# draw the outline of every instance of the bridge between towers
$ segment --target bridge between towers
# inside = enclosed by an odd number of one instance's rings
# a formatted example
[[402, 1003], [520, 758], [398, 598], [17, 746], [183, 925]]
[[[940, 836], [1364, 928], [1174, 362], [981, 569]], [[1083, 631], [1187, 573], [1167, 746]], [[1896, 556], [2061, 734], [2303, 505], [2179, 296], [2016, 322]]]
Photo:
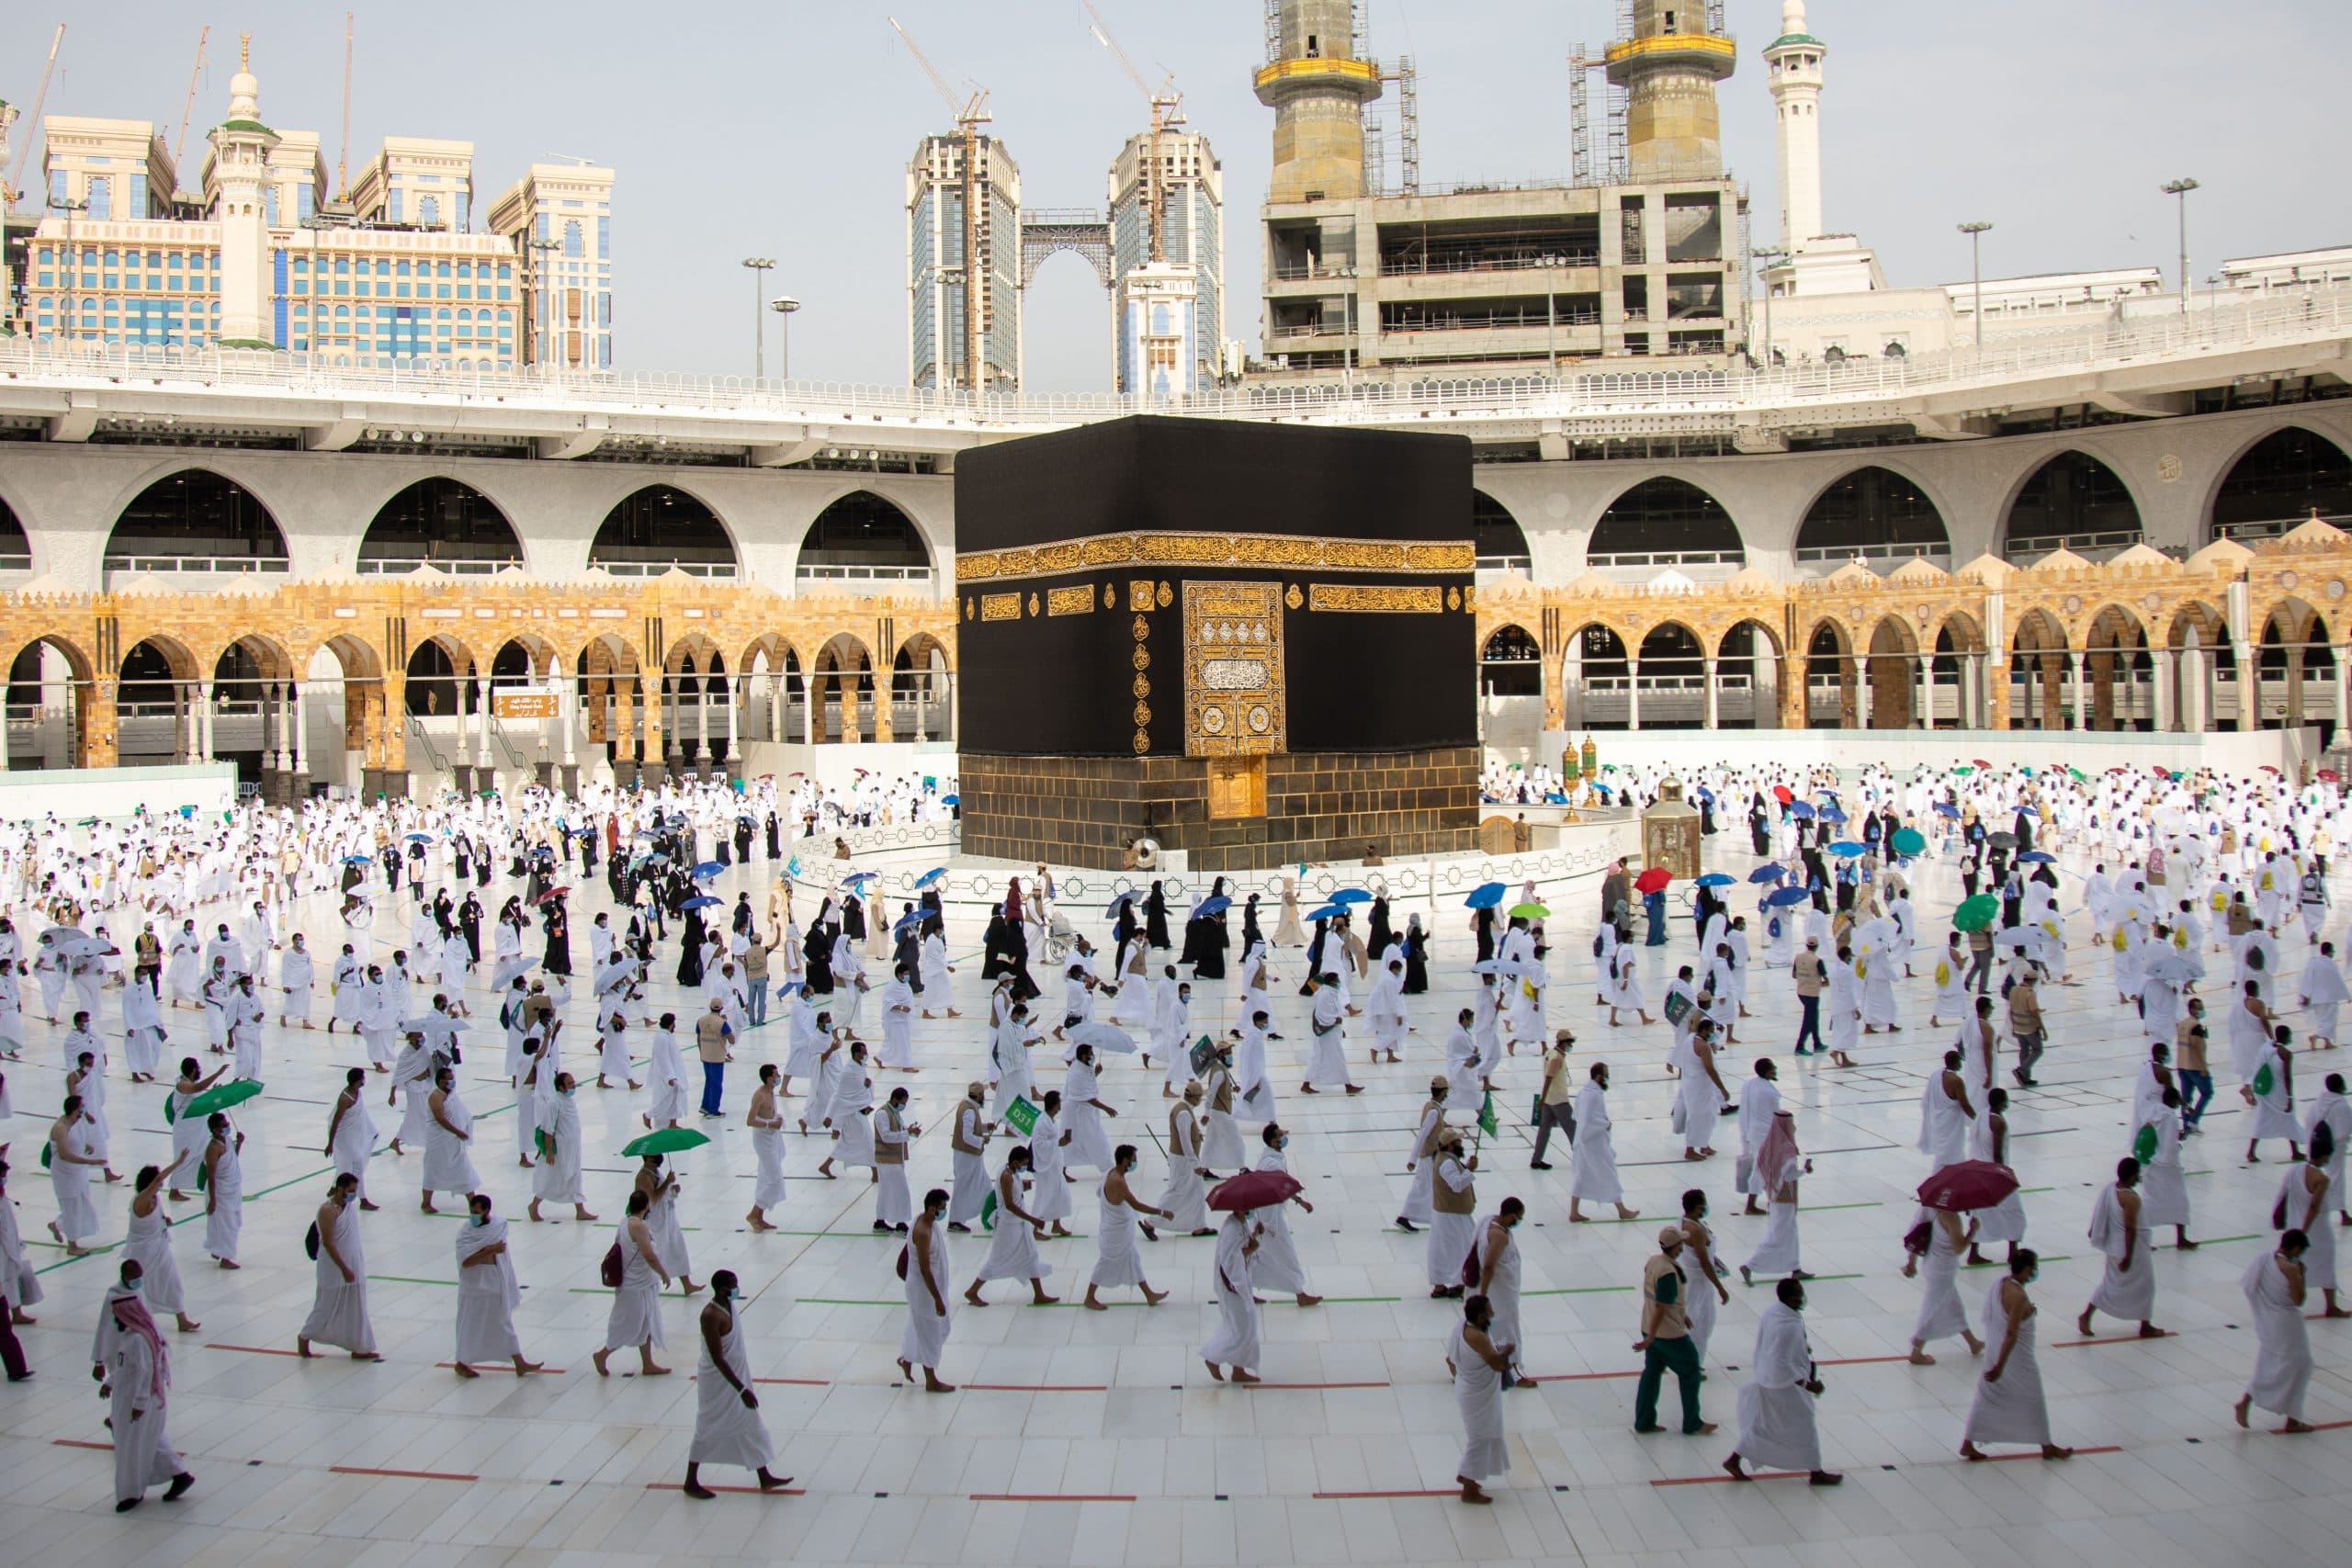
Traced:
[[1106, 217], [1087, 209], [1023, 209], [1020, 220], [1020, 285], [1025, 290], [1045, 261], [1057, 253], [1074, 253], [1091, 264], [1106, 291], [1113, 286], [1112, 229]]

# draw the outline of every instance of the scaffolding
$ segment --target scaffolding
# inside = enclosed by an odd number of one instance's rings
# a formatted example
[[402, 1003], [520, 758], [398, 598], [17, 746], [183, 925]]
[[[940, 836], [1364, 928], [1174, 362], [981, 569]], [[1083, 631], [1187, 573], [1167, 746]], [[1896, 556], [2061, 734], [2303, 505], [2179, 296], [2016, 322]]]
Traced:
[[1572, 182], [1579, 186], [1595, 183], [1589, 120], [1589, 73], [1604, 73], [1605, 109], [1605, 163], [1600, 173], [1600, 184], [1626, 184], [1630, 176], [1626, 122], [1628, 90], [1605, 80], [1606, 57], [1589, 54], [1580, 42], [1569, 56], [1570, 74], [1569, 89]]
[[1282, 58], [1282, 0], [1264, 0], [1263, 16], [1265, 65], [1278, 64]]

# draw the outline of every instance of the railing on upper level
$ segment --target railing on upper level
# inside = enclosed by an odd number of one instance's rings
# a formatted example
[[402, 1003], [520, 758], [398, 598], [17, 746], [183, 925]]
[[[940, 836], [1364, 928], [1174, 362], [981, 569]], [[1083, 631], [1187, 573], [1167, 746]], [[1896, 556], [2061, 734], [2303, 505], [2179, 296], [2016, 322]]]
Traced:
[[290, 560], [285, 557], [265, 558], [249, 556], [155, 555], [108, 552], [102, 560], [107, 572], [172, 573], [286, 574], [290, 571]]
[[[1582, 370], [1565, 376], [1390, 384], [1250, 385], [1190, 397], [1174, 411], [1204, 417], [1308, 419], [1344, 425], [1476, 417], [1596, 419], [1625, 413], [1766, 412], [1999, 387], [2043, 375], [2081, 374], [2196, 355], [2352, 338], [2352, 286], [2319, 285], [2298, 293], [2209, 303], [2183, 314], [2074, 327], [1931, 354], [1719, 371]], [[446, 362], [390, 358], [338, 366], [321, 355], [74, 344], [20, 338], [0, 341], [0, 399], [11, 385], [276, 392], [323, 400], [402, 400], [440, 411], [508, 409], [522, 416], [614, 411], [741, 421], [746, 439], [774, 439], [770, 424], [896, 422], [931, 429], [1045, 428], [1134, 412], [1147, 401], [1124, 394], [971, 394], [939, 390], [532, 367], [459, 370]]]
[[357, 575], [406, 575], [424, 566], [443, 573], [464, 576], [490, 576], [510, 568], [520, 568], [525, 564], [518, 558], [492, 559], [464, 559], [435, 558], [417, 556], [361, 558], [356, 562], [355, 570]]

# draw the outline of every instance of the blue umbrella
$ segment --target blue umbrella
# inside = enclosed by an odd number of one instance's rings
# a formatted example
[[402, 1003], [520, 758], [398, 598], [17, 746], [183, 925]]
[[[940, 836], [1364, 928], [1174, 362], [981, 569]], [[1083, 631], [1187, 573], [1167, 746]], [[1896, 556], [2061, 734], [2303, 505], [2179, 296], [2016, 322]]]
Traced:
[[414, 842], [421, 841], [431, 841], [432, 835], [417, 831], [413, 831], [406, 835], [407, 841]]
[[1933, 807], [1934, 813], [1938, 816], [1956, 820], [1960, 818], [1962, 814], [1958, 807], [1947, 802], [1936, 802]]
[[961, 796], [957, 794], [950, 794], [941, 797], [942, 804], [952, 807], [959, 805]]
[[1816, 814], [1815, 808], [1804, 801], [1793, 801], [1789, 804], [1788, 809], [1791, 816], [1800, 820], [1808, 820], [1814, 818]]
[[368, 864], [372, 863], [372, 857], [365, 854], [355, 854], [345, 858], [344, 864]]
[[1836, 806], [1827, 806], [1820, 808], [1817, 813], [1818, 819], [1837, 825], [1843, 825], [1848, 819], [1847, 815]]
[[876, 878], [876, 874], [870, 871], [856, 871], [841, 879], [841, 886], [853, 887]]
[[1838, 841], [1829, 846], [1830, 852], [1840, 857], [1850, 858], [1859, 856], [1865, 852], [1865, 845], [1851, 841]]
[[682, 911], [712, 907], [721, 904], [722, 900], [711, 895], [699, 895], [682, 901], [679, 907]]
[[2037, 850], [2025, 852], [2015, 857], [2019, 863], [2054, 863], [2055, 856], [2046, 852]]
[[1136, 897], [1134, 889], [1127, 889], [1115, 894], [1105, 909], [1105, 918], [1115, 918], [1121, 907]]
[[1335, 902], [1324, 906], [1315, 910], [1306, 918], [1310, 919], [1318, 920], [1349, 914], [1348, 906]]
[[1817, 795], [1828, 796], [1834, 800], [1838, 795], [1838, 792], [1836, 788], [1827, 786], [1819, 786], [1813, 792]]
[[1192, 909], [1188, 919], [1208, 918], [1224, 913], [1230, 908], [1231, 900], [1223, 895], [1216, 895], [1203, 900]]
[[716, 861], [700, 863], [691, 868], [689, 874], [696, 880], [702, 880], [715, 877], [727, 868]]
[[893, 928], [893, 936], [903, 937], [921, 925], [929, 912], [922, 909], [910, 909], [896, 921]]
[[1713, 792], [1709, 787], [1702, 786], [1696, 792], [1696, 798], [1704, 803], [1712, 805], [1716, 797]]
[[1763, 897], [1761, 901], [1765, 908], [1784, 908], [1805, 902], [1811, 897], [1806, 889], [1793, 886], [1786, 886], [1776, 889]]
[[1734, 886], [1736, 879], [1725, 874], [1720, 873], [1709, 873], [1696, 878], [1696, 886], [1703, 887], [1714, 887]]
[[1498, 907], [1508, 891], [1505, 884], [1491, 881], [1476, 888], [1464, 898], [1464, 907], [1472, 909], [1491, 908]]
[[1762, 884], [1779, 881], [1788, 874], [1786, 868], [1775, 863], [1759, 866], [1751, 871], [1747, 879], [1750, 884]]
[[1372, 901], [1374, 896], [1367, 890], [1351, 888], [1340, 890], [1329, 895], [1329, 902], [1333, 905], [1343, 906]]
[[925, 872], [913, 882], [912, 886], [917, 891], [925, 890], [938, 884], [946, 874], [947, 868], [943, 865]]

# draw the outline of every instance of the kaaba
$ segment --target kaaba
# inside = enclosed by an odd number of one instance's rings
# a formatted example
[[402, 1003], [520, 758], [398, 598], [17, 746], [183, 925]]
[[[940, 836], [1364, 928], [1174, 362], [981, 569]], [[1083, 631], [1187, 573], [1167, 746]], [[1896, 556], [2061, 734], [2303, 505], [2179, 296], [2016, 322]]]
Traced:
[[963, 850], [973, 855], [1114, 868], [1134, 839], [1148, 838], [1212, 873], [1287, 863], [1461, 852], [1475, 849], [1478, 765], [1471, 444], [1464, 437], [1138, 415], [961, 453], [956, 470]]

